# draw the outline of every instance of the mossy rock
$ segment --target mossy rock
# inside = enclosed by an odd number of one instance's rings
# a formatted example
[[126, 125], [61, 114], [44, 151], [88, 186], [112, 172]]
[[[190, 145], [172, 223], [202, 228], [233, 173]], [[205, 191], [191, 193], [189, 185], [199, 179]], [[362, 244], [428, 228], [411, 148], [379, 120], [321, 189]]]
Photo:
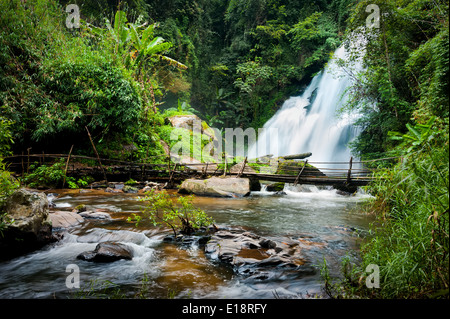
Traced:
[[[278, 167], [276, 174], [285, 175], [292, 175], [297, 176], [301, 169], [304, 167], [305, 163], [304, 161], [290, 160], [284, 160], [286, 161], [279, 162]], [[305, 168], [302, 174], [303, 177], [308, 176], [326, 176], [321, 171], [312, 165], [308, 163], [307, 163]]]
[[284, 190], [285, 184], [284, 182], [276, 182], [278, 183], [268, 184], [266, 190], [270, 192], [279, 192]]

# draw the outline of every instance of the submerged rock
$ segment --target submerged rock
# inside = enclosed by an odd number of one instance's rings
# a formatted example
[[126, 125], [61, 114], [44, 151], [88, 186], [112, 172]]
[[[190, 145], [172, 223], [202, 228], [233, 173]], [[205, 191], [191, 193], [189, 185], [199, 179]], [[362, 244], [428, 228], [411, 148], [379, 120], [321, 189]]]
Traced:
[[133, 257], [132, 250], [126, 245], [115, 242], [102, 242], [97, 245], [94, 251], [87, 251], [82, 253], [77, 256], [77, 259], [93, 262], [112, 262], [123, 259], [127, 260], [131, 260]]

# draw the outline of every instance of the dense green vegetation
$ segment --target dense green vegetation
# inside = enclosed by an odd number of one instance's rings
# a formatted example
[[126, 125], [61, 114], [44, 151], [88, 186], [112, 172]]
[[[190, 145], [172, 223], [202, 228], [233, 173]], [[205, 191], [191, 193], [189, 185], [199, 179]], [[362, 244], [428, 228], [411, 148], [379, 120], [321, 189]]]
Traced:
[[[356, 73], [354, 59], [341, 63], [356, 78], [346, 110], [358, 109], [363, 116], [357, 121], [363, 132], [352, 146], [355, 154], [364, 159], [395, 157], [385, 164], [390, 169], [379, 172], [380, 180], [367, 188], [375, 197], [366, 208], [378, 217], [362, 250], [362, 261], [356, 265], [346, 262], [343, 280], [331, 290], [334, 296], [350, 296], [388, 298], [448, 296], [449, 237], [448, 233], [449, 59], [448, 0], [402, 0], [329, 0], [309, 1], [287, 0], [136, 0], [129, 1], [55, 0], [0, 1], [0, 208], [5, 198], [20, 184], [11, 176], [3, 159], [12, 153], [28, 152], [68, 153], [73, 144], [74, 154], [94, 156], [88, 131], [101, 157], [150, 161], [165, 160], [164, 142], [171, 146], [170, 136], [173, 129], [166, 118], [178, 114], [196, 113], [212, 127], [262, 127], [290, 94], [297, 94], [324, 65], [336, 48], [345, 42], [355, 58], [362, 52], [363, 71]], [[86, 180], [75, 181], [65, 176], [62, 163], [34, 168], [23, 181], [34, 186], [41, 184], [82, 186]], [[79, 4], [82, 22], [79, 29], [67, 29], [65, 6], [70, 3]], [[364, 284], [365, 269], [370, 263], [380, 266], [380, 289], [367, 289]], [[365, 28], [368, 4], [376, 4], [381, 10], [380, 28]], [[365, 39], [365, 49], [351, 49], [358, 36]], [[0, 232], [8, 217], [0, 214]]]
[[[347, 107], [361, 109], [363, 116], [359, 121], [364, 130], [353, 146], [355, 153], [366, 159], [392, 156], [399, 157], [394, 165], [379, 173], [380, 180], [367, 188], [376, 198], [368, 204], [367, 210], [377, 215], [369, 238], [362, 247], [362, 262], [357, 267], [346, 261], [344, 267], [344, 281], [330, 289], [330, 280], [326, 283], [330, 293], [336, 297], [407, 298], [449, 298], [449, 129], [449, 54], [448, 1], [360, 1], [350, 13], [348, 34], [361, 34], [367, 39], [366, 52], [363, 58], [364, 71], [355, 76], [359, 79], [351, 89], [352, 99]], [[364, 29], [358, 28], [365, 22], [363, 13], [368, 4], [378, 4], [381, 14], [380, 28]], [[380, 270], [380, 289], [367, 289], [363, 279], [367, 274], [364, 269], [371, 264], [378, 265]], [[351, 62], [346, 66], [351, 69]]]
[[[65, 152], [75, 143], [75, 153], [91, 153], [85, 127], [89, 128], [102, 155], [111, 156], [125, 145], [134, 144], [138, 150], [132, 156], [140, 158], [151, 155], [162, 155], [163, 151], [156, 136], [162, 119], [157, 109], [175, 107], [178, 99], [194, 108], [209, 125], [217, 127], [261, 127], [273, 114], [288, 94], [307, 84], [314, 73], [319, 71], [339, 44], [347, 11], [347, 3], [338, 1], [320, 1], [313, 5], [296, 1], [148, 1], [138, 0], [119, 3], [118, 8], [107, 1], [53, 1], [36, 0], [25, 3], [20, 1], [2, 2], [0, 69], [0, 96], [3, 114], [13, 122], [14, 146], [17, 151], [32, 147], [35, 152], [51, 150]], [[65, 7], [69, 2], [80, 5], [81, 28], [69, 30], [65, 26]]]

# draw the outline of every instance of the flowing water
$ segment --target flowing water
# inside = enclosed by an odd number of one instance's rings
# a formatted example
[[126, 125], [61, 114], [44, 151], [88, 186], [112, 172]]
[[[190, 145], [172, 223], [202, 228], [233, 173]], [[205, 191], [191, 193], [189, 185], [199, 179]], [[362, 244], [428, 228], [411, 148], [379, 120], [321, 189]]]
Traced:
[[[337, 59], [346, 59], [346, 53], [344, 45], [335, 51], [333, 58], [324, 69], [314, 77], [310, 84], [300, 96], [294, 96], [285, 101], [281, 108], [264, 126], [264, 130], [259, 136], [257, 142], [249, 147], [249, 158], [254, 158], [271, 154], [275, 156], [291, 155], [312, 152], [309, 162], [349, 162], [351, 155], [348, 145], [359, 133], [358, 128], [352, 125], [360, 115], [356, 112], [350, 113], [344, 113], [338, 116], [339, 111], [349, 98], [346, 91], [353, 80], [335, 64]], [[320, 164], [316, 167], [321, 168]]]
[[[83, 193], [62, 190], [54, 202], [59, 210], [70, 210], [83, 203], [94, 209], [105, 209], [111, 213], [112, 220], [90, 220], [66, 233], [63, 240], [33, 253], [4, 262], [0, 262], [0, 298], [63, 298], [115, 296], [157, 298], [298, 298], [321, 294], [320, 266], [326, 258], [332, 274], [338, 275], [341, 259], [348, 254], [354, 257], [358, 249], [358, 244], [372, 218], [361, 213], [358, 206], [369, 196], [360, 193], [350, 197], [339, 196], [333, 189], [300, 186], [296, 187], [286, 186], [284, 196], [264, 191], [256, 192], [245, 198], [196, 198], [196, 205], [214, 218], [217, 224], [247, 230], [262, 236], [280, 241], [302, 243], [302, 253], [315, 270], [306, 272], [274, 267], [268, 269], [264, 276], [250, 277], [236, 273], [229, 267], [209, 258], [197, 243], [181, 246], [162, 240], [171, 231], [143, 223], [138, 227], [126, 221], [130, 215], [141, 211], [143, 203], [137, 200], [136, 195], [120, 194], [108, 194], [102, 191]], [[266, 124], [264, 128], [277, 128], [279, 140], [270, 141], [270, 145], [279, 147], [271, 154], [288, 155], [307, 152], [314, 153], [309, 161], [348, 161], [351, 156], [346, 144], [357, 135], [357, 130], [353, 128], [351, 116], [336, 118], [336, 111], [342, 104], [345, 90], [349, 83], [349, 77], [333, 75], [333, 60], [326, 69], [315, 77], [302, 95], [288, 99], [279, 112]], [[78, 260], [77, 255], [85, 251], [93, 250], [99, 242], [114, 241], [126, 244], [133, 249], [133, 260], [122, 260], [107, 264], [99, 264]], [[67, 265], [75, 265], [79, 267], [81, 289], [70, 289], [66, 287], [66, 279], [72, 272], [66, 272]], [[342, 47], [335, 52], [335, 57], [343, 57], [345, 53]], [[259, 139], [274, 138], [262, 135]], [[249, 152], [257, 152], [255, 145]]]
[[[316, 272], [303, 274], [294, 270], [271, 268], [268, 277], [260, 279], [249, 278], [235, 273], [230, 267], [208, 258], [201, 247], [195, 243], [185, 246], [164, 242], [163, 238], [171, 231], [143, 223], [138, 227], [127, 221], [127, 217], [140, 211], [143, 206], [137, 195], [123, 194], [112, 195], [101, 191], [85, 193], [63, 190], [55, 201], [58, 210], [70, 210], [83, 203], [94, 209], [107, 209], [113, 218], [108, 221], [90, 220], [66, 233], [63, 240], [33, 253], [0, 263], [0, 298], [73, 298], [91, 296], [97, 298], [108, 296], [159, 298], [296, 298], [321, 293], [320, 265], [326, 257], [332, 273], [338, 274], [340, 261], [346, 254], [355, 255], [361, 235], [366, 230], [371, 219], [358, 210], [360, 203], [369, 196], [358, 194], [353, 197], [342, 197], [333, 190], [309, 187], [307, 191], [300, 192], [296, 189], [286, 187], [286, 195], [282, 196], [263, 191], [254, 193], [248, 198], [196, 198], [195, 204], [213, 217], [218, 225], [244, 229], [268, 238], [289, 241], [307, 239], [310, 247], [305, 254], [313, 265], [317, 265]], [[82, 252], [94, 249], [98, 242], [113, 241], [124, 243], [133, 249], [133, 259], [117, 261], [109, 264], [88, 262], [75, 259]], [[67, 289], [65, 280], [72, 272], [66, 272], [66, 266], [75, 264], [80, 268], [80, 289]]]

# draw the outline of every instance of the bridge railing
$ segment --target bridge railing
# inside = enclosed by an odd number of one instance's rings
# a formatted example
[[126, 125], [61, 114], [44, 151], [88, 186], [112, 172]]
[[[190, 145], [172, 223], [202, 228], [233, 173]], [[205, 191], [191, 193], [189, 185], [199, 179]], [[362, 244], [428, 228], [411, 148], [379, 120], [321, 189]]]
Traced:
[[[123, 169], [133, 170], [140, 170], [143, 176], [145, 172], [153, 171], [157, 171], [168, 174], [172, 177], [179, 172], [190, 172], [193, 174], [197, 173], [198, 177], [205, 177], [208, 175], [232, 175], [236, 176], [245, 175], [255, 175], [262, 178], [267, 174], [259, 172], [251, 173], [248, 170], [244, 172], [245, 168], [249, 166], [246, 160], [239, 171], [230, 172], [230, 167], [235, 164], [230, 163], [223, 165], [214, 162], [206, 163], [172, 163], [170, 156], [148, 156], [147, 161], [154, 161], [154, 163], [132, 161], [66, 154], [25, 154], [8, 156], [3, 159], [8, 163], [9, 170], [23, 175], [29, 172], [31, 165], [45, 165], [51, 164], [58, 160], [64, 159], [66, 162], [66, 173], [70, 174], [85, 169], [82, 163], [88, 161], [91, 166], [104, 166], [111, 171]], [[376, 170], [366, 164], [379, 161], [392, 160], [397, 159], [392, 157], [377, 160], [363, 161], [353, 161], [353, 157], [347, 162], [308, 162], [313, 168], [301, 165], [296, 167], [284, 166], [282, 170], [284, 174], [275, 174], [272, 171], [272, 175], [297, 176], [296, 183], [301, 178], [348, 180], [346, 181], [362, 179], [370, 180]]]

